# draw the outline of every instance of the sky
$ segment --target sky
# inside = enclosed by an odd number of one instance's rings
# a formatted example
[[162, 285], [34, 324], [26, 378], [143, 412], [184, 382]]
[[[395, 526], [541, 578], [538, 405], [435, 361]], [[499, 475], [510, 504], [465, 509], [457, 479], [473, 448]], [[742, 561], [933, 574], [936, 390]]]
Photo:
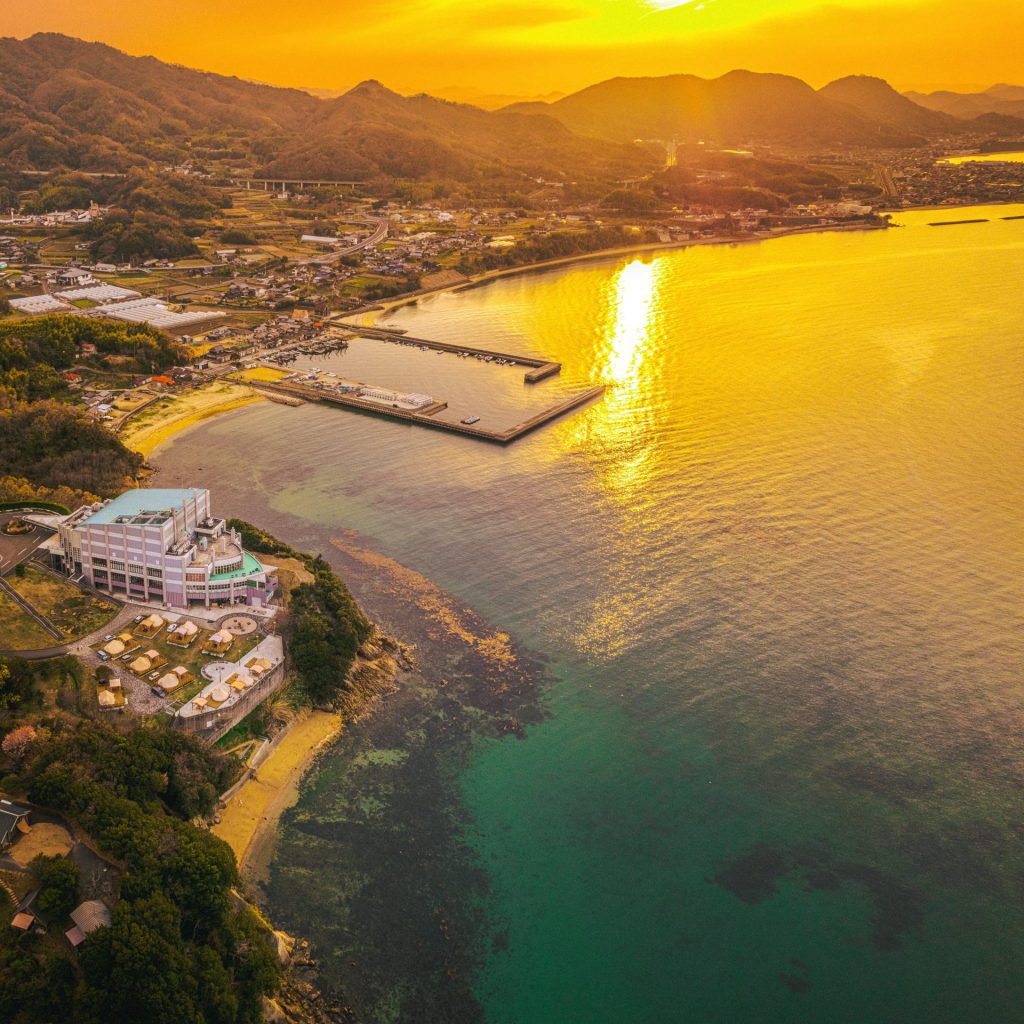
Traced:
[[30, 3], [0, 3], [0, 35], [23, 37], [38, 31], [54, 31], [107, 43], [131, 53], [275, 84], [341, 90], [372, 77], [403, 93], [422, 91], [464, 99], [491, 93], [519, 97], [572, 91], [617, 75], [659, 75], [685, 72], [714, 77], [737, 67], [794, 74], [817, 86], [852, 72], [880, 75], [902, 89], [982, 88], [1000, 81], [1024, 83], [1024, 0], [605, 0], [34, 0]]

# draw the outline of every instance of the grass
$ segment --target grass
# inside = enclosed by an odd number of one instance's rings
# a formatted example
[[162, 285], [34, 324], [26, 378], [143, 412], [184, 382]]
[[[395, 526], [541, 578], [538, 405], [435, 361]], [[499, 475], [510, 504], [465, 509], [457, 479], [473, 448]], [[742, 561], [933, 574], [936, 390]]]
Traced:
[[[51, 622], [68, 640], [75, 639], [95, 631], [116, 616], [120, 606], [112, 602], [83, 592], [71, 584], [53, 577], [28, 564], [22, 577], [12, 575], [9, 584], [41, 614]], [[52, 641], [48, 642], [40, 646], [50, 646]]]
[[286, 558], [278, 556], [269, 556], [261, 554], [260, 559], [264, 564], [278, 567], [278, 599], [284, 607], [288, 606], [292, 589], [301, 583], [312, 583], [314, 578], [304, 564], [295, 558]]
[[254, 381], [275, 382], [289, 376], [289, 371], [280, 370], [269, 367], [258, 366], [252, 368], [240, 371], [231, 375], [232, 379], [244, 381]]
[[[222, 737], [215, 742], [214, 746], [223, 751], [228, 752], [242, 744], [249, 743], [261, 739], [267, 735], [265, 716], [263, 707], [259, 706], [251, 712], [234, 726]], [[248, 756], [248, 751], [237, 751], [237, 755]]]
[[0, 591], [0, 648], [17, 651], [37, 650], [54, 646], [57, 642], [53, 636], [45, 630], [14, 601], [6, 592]]

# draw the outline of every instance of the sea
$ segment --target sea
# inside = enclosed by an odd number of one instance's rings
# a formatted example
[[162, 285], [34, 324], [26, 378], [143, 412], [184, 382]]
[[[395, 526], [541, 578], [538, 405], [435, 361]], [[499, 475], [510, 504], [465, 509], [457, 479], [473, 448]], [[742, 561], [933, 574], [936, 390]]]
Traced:
[[[503, 423], [596, 381], [608, 384], [603, 398], [506, 447], [325, 406], [260, 403], [197, 426], [159, 450], [157, 482], [209, 485], [218, 514], [240, 515], [358, 575], [357, 592], [398, 636], [416, 609], [432, 623], [421, 643], [482, 645], [481, 635], [507, 642], [532, 683], [515, 691], [431, 654], [418, 682], [351, 727], [307, 781], [297, 806], [286, 814], [263, 895], [276, 922], [309, 938], [324, 984], [363, 1022], [481, 1021], [490, 1024], [1010, 1024], [1024, 1020], [1024, 342], [1021, 314], [1024, 205], [899, 213], [891, 230], [823, 233], [593, 260], [432, 296], [390, 313], [386, 322], [418, 336], [559, 360], [561, 376], [531, 387], [516, 368], [364, 338], [307, 366], [450, 400], [455, 410]], [[460, 628], [470, 612], [487, 626]], [[374, 552], [357, 566], [350, 550]], [[938, 219], [982, 222], [933, 227]]]

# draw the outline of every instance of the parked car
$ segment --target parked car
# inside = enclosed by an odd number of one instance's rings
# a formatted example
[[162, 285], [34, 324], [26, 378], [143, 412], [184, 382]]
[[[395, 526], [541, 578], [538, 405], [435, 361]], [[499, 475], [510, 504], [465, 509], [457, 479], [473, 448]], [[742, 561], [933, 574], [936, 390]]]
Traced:
[[144, 615], [140, 614], [133, 619], [133, 622], [136, 624], [140, 623], [145, 617]]
[[106, 644], [107, 643], [111, 642], [114, 638], [114, 636], [109, 634], [105, 636], [104, 635], [103, 640]]
[[110, 660], [110, 656], [106, 652], [102, 651], [97, 652], [97, 656], [101, 661], [105, 662]]

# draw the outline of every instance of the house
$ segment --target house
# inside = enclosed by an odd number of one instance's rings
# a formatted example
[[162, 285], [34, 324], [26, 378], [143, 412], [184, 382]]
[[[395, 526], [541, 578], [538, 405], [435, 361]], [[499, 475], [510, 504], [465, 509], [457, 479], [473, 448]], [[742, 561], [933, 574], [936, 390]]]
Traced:
[[31, 830], [28, 819], [31, 810], [6, 800], [0, 799], [0, 851], [9, 848], [19, 836]]
[[101, 900], [90, 900], [84, 902], [71, 912], [70, 916], [74, 926], [64, 934], [71, 945], [76, 948], [86, 939], [88, 935], [100, 928], [111, 926], [112, 920], [110, 911]]
[[94, 283], [93, 275], [87, 271], [74, 267], [68, 267], [58, 272], [55, 279], [56, 283], [59, 287], [66, 288], [82, 287]]

